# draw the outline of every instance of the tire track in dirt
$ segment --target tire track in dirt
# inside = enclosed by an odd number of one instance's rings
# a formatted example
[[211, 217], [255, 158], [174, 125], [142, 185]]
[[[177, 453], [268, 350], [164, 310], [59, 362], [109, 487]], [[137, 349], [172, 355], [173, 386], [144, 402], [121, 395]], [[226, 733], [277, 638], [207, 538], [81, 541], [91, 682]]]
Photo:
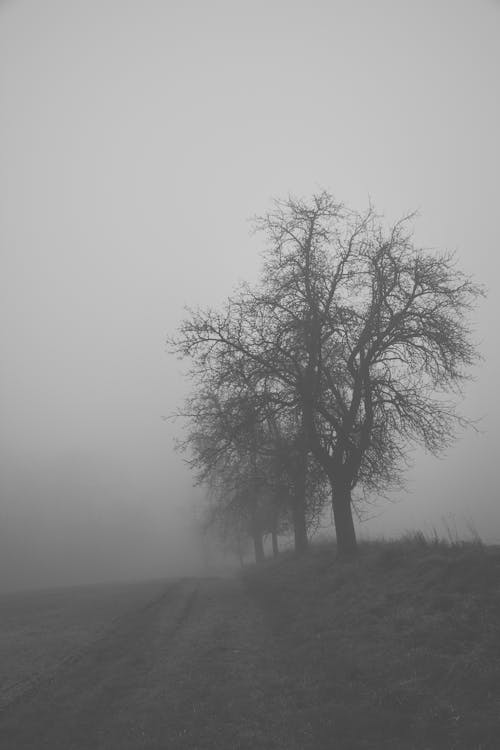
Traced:
[[106, 631], [93, 641], [61, 661], [50, 675], [37, 679], [0, 711], [0, 748], [52, 748], [93, 748], [99, 746], [88, 741], [101, 722], [105, 724], [114, 711], [120, 712], [122, 703], [129, 704], [134, 692], [147, 682], [148, 674], [154, 671], [157, 654], [184, 624], [194, 606], [198, 593], [199, 583], [193, 579], [181, 579], [171, 583], [162, 595], [133, 611], [118, 617]]
[[238, 579], [181, 579], [169, 586], [162, 596], [120, 619], [114, 628], [64, 666], [51, 678], [0, 713], [0, 747], [15, 750], [253, 750], [259, 746], [268, 750], [304, 750], [305, 746], [296, 744], [292, 732], [293, 707], [284, 697], [287, 669], [275, 658], [276, 640], [260, 607]]
[[84, 643], [74, 647], [67, 653], [56, 661], [48, 668], [27, 678], [9, 684], [9, 690], [13, 696], [0, 697], [0, 716], [7, 707], [19, 701], [24, 700], [31, 694], [42, 686], [55, 678], [60, 670], [84, 657], [87, 651], [104, 639], [108, 638], [121, 624], [132, 616], [145, 612], [163, 602], [171, 595], [172, 587], [178, 586], [179, 580], [164, 583], [167, 590], [159, 596], [155, 596], [144, 604], [129, 609], [114, 617], [105, 625], [100, 628]]

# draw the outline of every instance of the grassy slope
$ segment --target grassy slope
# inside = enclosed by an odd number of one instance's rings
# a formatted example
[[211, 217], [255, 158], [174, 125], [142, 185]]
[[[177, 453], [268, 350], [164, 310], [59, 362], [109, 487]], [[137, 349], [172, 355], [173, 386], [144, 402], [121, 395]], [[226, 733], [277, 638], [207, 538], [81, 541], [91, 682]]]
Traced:
[[397, 542], [364, 544], [358, 561], [338, 563], [331, 548], [317, 548], [301, 561], [288, 556], [244, 572], [247, 591], [260, 603], [273, 633], [276, 665], [290, 676], [281, 687], [283, 701], [292, 708], [298, 746], [319, 748], [334, 747], [342, 750], [424, 748], [483, 750], [498, 747], [500, 732], [500, 551], [475, 545], [451, 545], [426, 542], [422, 537]]
[[41, 689], [4, 711], [4, 730], [13, 739], [5, 747], [33, 747], [33, 741], [22, 745], [20, 731], [49, 727], [51, 748], [169, 748], [175, 750], [358, 750], [496, 750], [500, 733], [500, 550], [427, 543], [422, 537], [399, 542], [363, 545], [358, 561], [338, 563], [331, 548], [319, 547], [299, 561], [289, 554], [244, 571], [241, 582], [232, 578], [188, 580], [146, 608], [138, 606], [147, 588], [125, 593], [118, 606], [95, 591], [81, 592], [83, 599], [42, 596], [41, 608], [33, 601], [28, 615], [24, 598], [19, 599], [20, 612], [4, 599], [3, 635], [17, 635], [16, 663], [24, 655], [50, 661], [65, 646], [88, 640], [89, 624], [108, 622], [108, 615], [135, 607], [74, 661], [70, 661]]

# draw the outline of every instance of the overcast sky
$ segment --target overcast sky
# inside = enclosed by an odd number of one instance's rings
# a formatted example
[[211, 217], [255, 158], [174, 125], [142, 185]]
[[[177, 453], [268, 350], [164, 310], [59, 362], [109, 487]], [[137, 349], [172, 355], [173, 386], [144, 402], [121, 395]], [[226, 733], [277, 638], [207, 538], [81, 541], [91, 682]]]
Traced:
[[257, 278], [261, 240], [249, 235], [248, 217], [266, 211], [273, 196], [301, 195], [325, 188], [352, 207], [362, 210], [370, 198], [390, 222], [413, 208], [420, 211], [415, 238], [420, 245], [457, 251], [460, 266], [490, 288], [474, 319], [484, 359], [462, 407], [469, 416], [483, 417], [480, 434], [468, 433], [439, 461], [418, 453], [407, 493], [395, 504], [380, 504], [377, 518], [361, 526], [361, 534], [394, 534], [413, 528], [474, 525], [485, 541], [500, 542], [500, 509], [497, 474], [500, 440], [498, 327], [500, 155], [500, 3], [493, 0], [370, 0], [248, 1], [6, 0], [0, 3], [0, 243], [1, 261], [0, 586], [174, 573], [188, 545], [193, 492], [189, 474], [172, 446], [177, 427], [160, 419], [179, 405], [186, 388], [180, 363], [166, 353], [165, 337], [176, 329], [186, 304], [220, 304], [240, 280]]

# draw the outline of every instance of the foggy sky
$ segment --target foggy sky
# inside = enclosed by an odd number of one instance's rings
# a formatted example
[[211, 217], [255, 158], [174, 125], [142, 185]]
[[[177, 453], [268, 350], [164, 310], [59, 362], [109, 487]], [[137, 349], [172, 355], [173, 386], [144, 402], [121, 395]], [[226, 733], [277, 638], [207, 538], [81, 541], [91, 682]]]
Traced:
[[390, 222], [416, 208], [415, 241], [425, 247], [456, 250], [460, 266], [490, 288], [474, 319], [484, 359], [462, 407], [468, 416], [481, 417], [480, 433], [469, 432], [439, 461], [417, 452], [408, 480], [410, 492], [394, 504], [380, 503], [377, 518], [359, 527], [360, 534], [394, 534], [410, 529], [473, 524], [487, 542], [500, 542], [500, 515], [496, 471], [499, 455], [498, 261], [500, 4], [489, 0], [361, 1], [180, 2], [100, 0], [12, 0], [0, 4], [0, 233], [1, 262], [0, 587], [160, 575], [195, 569], [201, 558], [191, 530], [193, 501], [199, 494], [172, 442], [180, 427], [161, 420], [180, 404], [187, 388], [182, 365], [166, 353], [164, 339], [178, 326], [185, 305], [219, 305], [240, 280], [258, 277], [260, 240], [249, 235], [248, 217], [266, 211], [273, 196], [308, 195], [322, 187], [360, 211], [371, 200]]

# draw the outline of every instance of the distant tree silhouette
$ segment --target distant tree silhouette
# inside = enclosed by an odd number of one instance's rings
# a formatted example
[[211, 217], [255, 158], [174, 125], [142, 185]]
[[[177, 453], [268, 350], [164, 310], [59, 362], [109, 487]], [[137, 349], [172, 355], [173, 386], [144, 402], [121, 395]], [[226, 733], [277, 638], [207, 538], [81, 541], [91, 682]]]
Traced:
[[302, 552], [307, 546], [307, 532], [317, 524], [325, 502], [324, 479], [313, 460], [303, 466], [297, 459], [297, 445], [300, 441], [295, 432], [296, 428], [288, 413], [286, 422], [275, 409], [268, 394], [250, 392], [249, 388], [235, 390], [235, 382], [228, 382], [227, 375], [216, 391], [212, 377], [209, 384], [205, 376], [178, 414], [187, 419], [188, 429], [185, 439], [179, 443], [179, 448], [189, 453], [188, 462], [195, 473], [197, 481], [208, 488], [208, 506], [205, 523], [207, 527], [216, 527], [225, 539], [232, 535], [240, 540], [242, 533], [252, 537], [257, 561], [263, 558], [263, 536], [271, 535], [274, 555], [278, 553], [278, 536], [292, 527], [294, 531], [296, 552]]

